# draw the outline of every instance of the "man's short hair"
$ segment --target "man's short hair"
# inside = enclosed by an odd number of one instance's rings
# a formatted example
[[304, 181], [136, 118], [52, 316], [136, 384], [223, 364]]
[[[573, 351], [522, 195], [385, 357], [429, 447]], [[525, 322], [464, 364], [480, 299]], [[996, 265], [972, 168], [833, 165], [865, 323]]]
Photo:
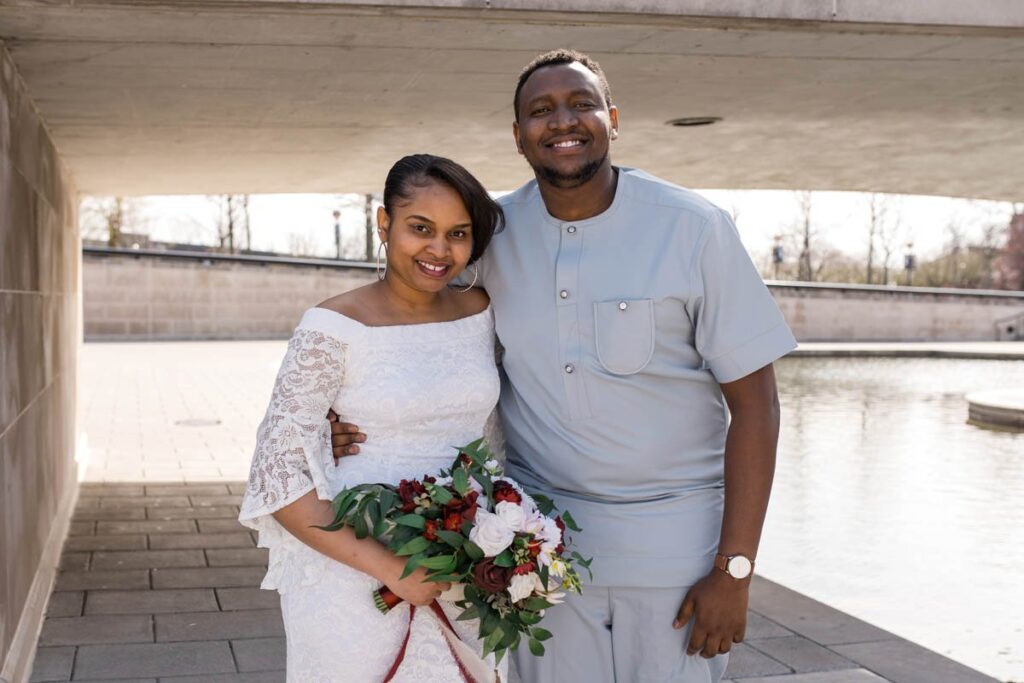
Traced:
[[516, 120], [519, 120], [519, 99], [522, 88], [530, 76], [537, 70], [544, 67], [555, 65], [579, 63], [596, 75], [599, 81], [605, 101], [607, 107], [612, 107], [612, 102], [609, 84], [601, 67], [596, 61], [586, 54], [570, 49], [558, 49], [540, 55], [533, 59], [520, 73], [514, 97], [514, 111]]

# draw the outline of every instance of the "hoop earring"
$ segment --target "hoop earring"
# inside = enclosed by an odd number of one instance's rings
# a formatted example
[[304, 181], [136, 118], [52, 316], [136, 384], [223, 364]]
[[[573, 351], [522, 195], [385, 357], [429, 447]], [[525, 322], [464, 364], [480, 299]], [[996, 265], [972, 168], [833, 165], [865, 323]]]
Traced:
[[466, 287], [462, 289], [458, 289], [457, 291], [462, 292], [466, 292], [474, 287], [478, 279], [479, 271], [478, 266], [474, 263], [473, 268], [474, 276], [472, 282]]
[[[385, 242], [381, 242], [378, 247], [376, 261], [376, 272], [378, 280], [380, 281], [384, 280], [386, 272], [386, 261], [387, 247]], [[382, 268], [382, 260], [381, 254], [382, 248], [386, 257], [383, 260], [384, 264]]]

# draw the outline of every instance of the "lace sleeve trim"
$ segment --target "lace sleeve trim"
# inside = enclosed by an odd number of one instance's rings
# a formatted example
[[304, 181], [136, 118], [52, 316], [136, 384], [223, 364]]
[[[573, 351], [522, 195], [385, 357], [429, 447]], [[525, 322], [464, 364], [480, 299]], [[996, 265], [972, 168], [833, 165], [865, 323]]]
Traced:
[[[240, 520], [246, 522], [269, 514], [287, 505], [314, 488], [322, 499], [331, 497], [324, 469], [331, 460], [329, 429], [325, 417], [340, 389], [343, 379], [347, 344], [321, 330], [300, 328], [295, 331], [278, 374], [268, 409], [259, 427], [246, 493], [242, 502]], [[251, 524], [255, 529], [263, 525]]]

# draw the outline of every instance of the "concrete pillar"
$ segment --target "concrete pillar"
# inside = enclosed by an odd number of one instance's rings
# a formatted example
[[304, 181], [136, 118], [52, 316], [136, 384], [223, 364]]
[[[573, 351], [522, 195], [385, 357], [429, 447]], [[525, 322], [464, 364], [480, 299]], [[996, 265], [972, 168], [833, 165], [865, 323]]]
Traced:
[[76, 360], [80, 341], [80, 243], [77, 226], [77, 192], [5, 46], [0, 41], [0, 658], [3, 681], [26, 681], [43, 612], [77, 491], [77, 473], [74, 459], [75, 433]]

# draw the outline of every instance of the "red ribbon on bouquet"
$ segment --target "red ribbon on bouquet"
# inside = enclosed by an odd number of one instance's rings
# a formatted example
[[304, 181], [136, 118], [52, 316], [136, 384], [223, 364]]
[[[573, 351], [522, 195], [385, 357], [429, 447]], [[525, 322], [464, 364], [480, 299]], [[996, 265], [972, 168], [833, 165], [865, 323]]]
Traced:
[[[404, 659], [411, 634], [412, 625], [417, 609], [416, 605], [410, 605], [409, 624], [400, 649], [383, 683], [389, 683], [396, 675]], [[387, 588], [382, 588], [374, 593], [374, 598], [378, 608], [385, 613], [404, 601]], [[478, 683], [469, 672], [446, 636], [445, 641], [452, 656], [458, 667], [464, 683]], [[438, 620], [454, 634], [456, 633], [450, 621], [438, 602], [434, 600], [429, 604], [429, 608]]]

